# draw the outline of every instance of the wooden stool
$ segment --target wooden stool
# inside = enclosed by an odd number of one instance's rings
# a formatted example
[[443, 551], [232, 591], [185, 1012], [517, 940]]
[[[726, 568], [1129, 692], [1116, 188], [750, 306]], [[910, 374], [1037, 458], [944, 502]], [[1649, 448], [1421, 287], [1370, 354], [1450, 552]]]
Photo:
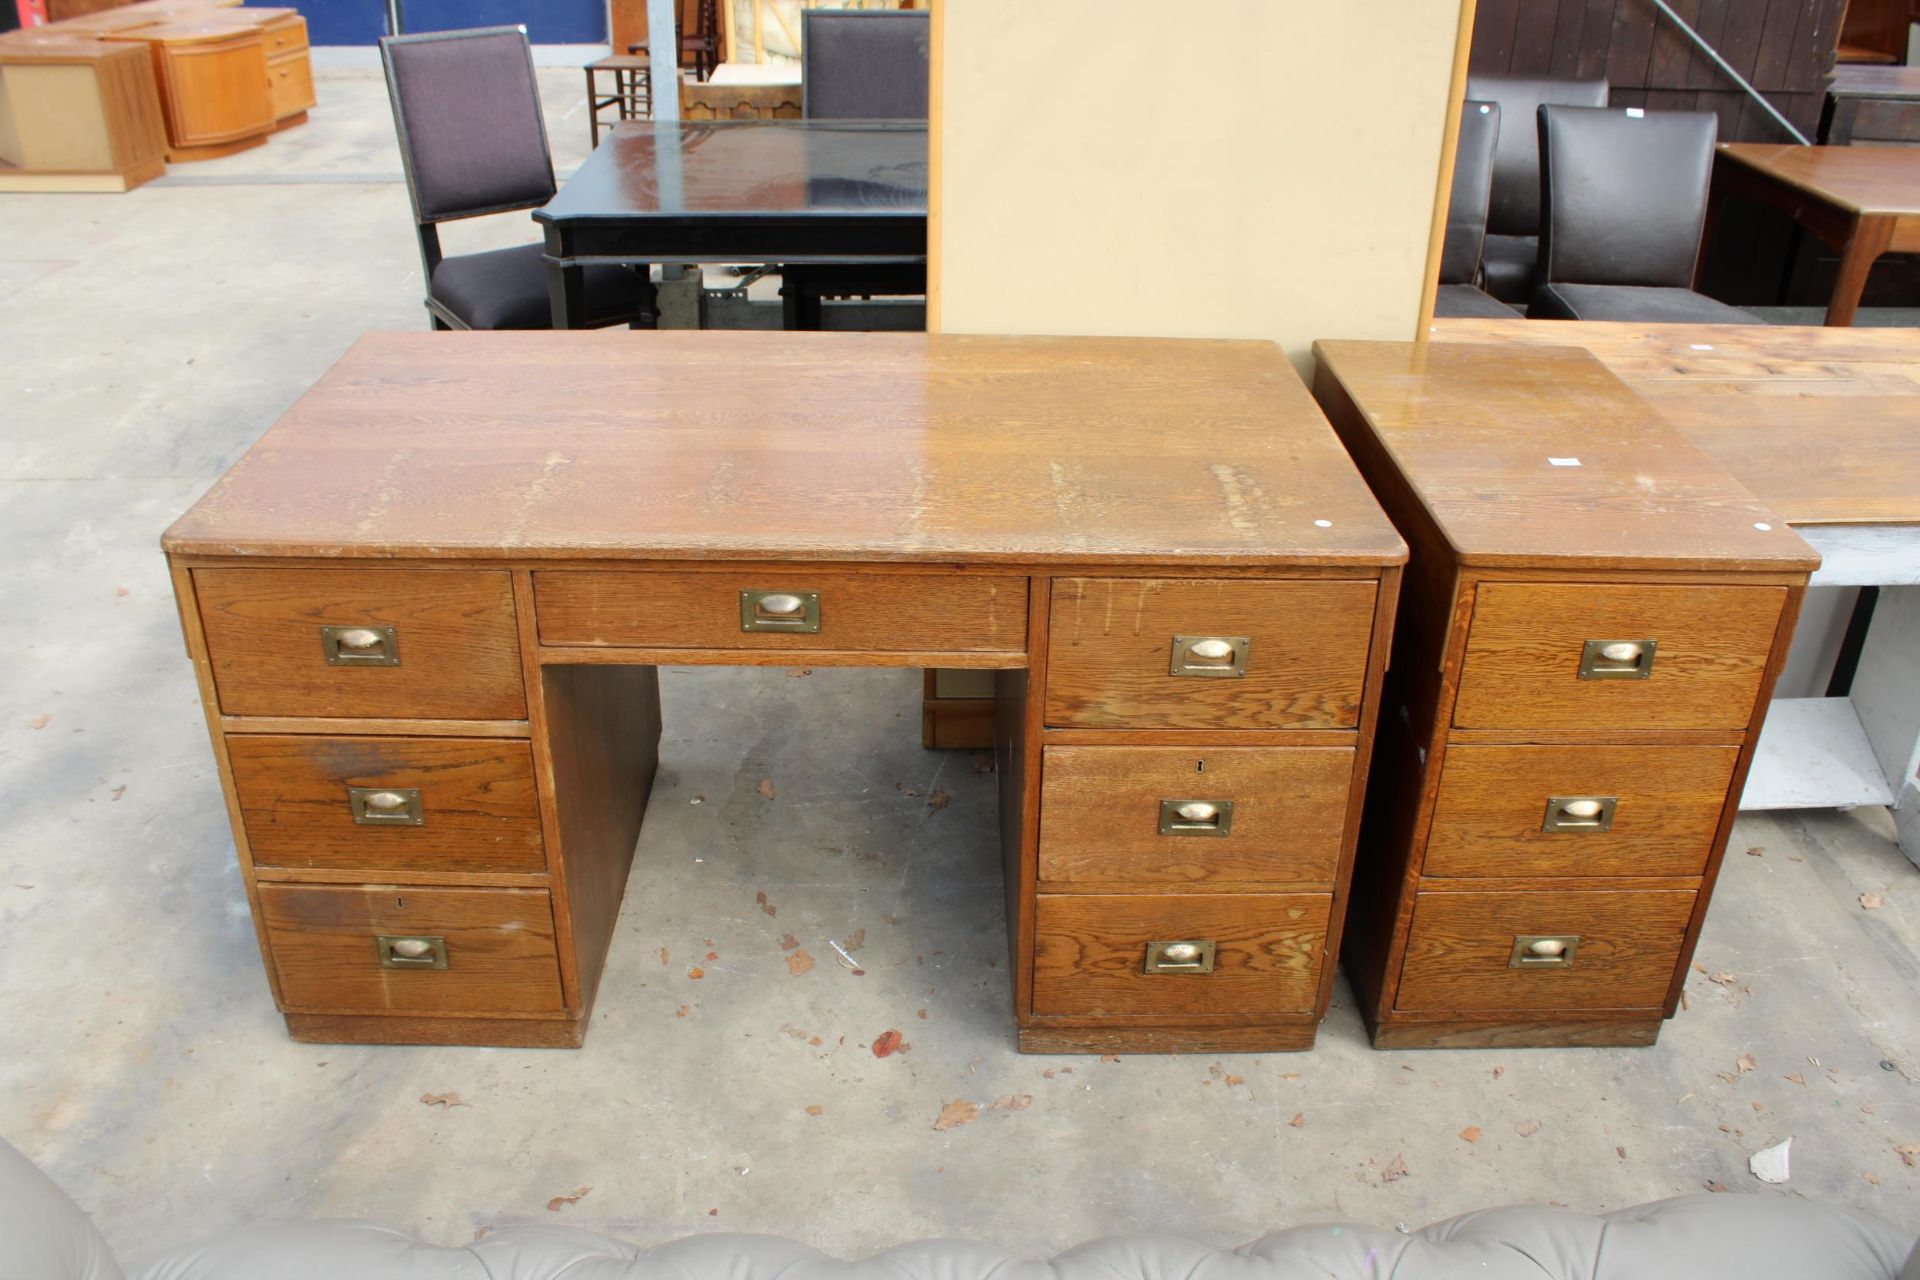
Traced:
[[[651, 84], [650, 61], [646, 55], [608, 55], [585, 66], [593, 146], [598, 146], [603, 125], [611, 125], [612, 121], [603, 121], [601, 112], [608, 107], [617, 108], [619, 121], [649, 118], [651, 114]], [[611, 87], [603, 90], [599, 77], [604, 74], [611, 76]]]

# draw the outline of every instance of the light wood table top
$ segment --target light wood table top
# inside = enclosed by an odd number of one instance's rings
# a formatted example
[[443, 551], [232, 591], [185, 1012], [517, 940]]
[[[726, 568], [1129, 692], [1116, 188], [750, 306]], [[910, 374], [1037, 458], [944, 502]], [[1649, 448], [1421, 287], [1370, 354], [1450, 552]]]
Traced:
[[1448, 319], [1434, 323], [1438, 341], [1580, 347], [1590, 351], [1654, 410], [1792, 524], [1920, 524], [1920, 330], [1674, 325]]
[[1920, 215], [1920, 149], [1896, 146], [1804, 146], [1788, 144], [1726, 143], [1719, 148], [1720, 156], [1784, 183], [1846, 211], [1858, 214], [1896, 216]]
[[1270, 342], [863, 334], [587, 332], [374, 333], [360, 340], [164, 538], [169, 552], [207, 556], [749, 560], [1143, 566], [1382, 565], [1402, 562], [1406, 550], [1281, 350]]

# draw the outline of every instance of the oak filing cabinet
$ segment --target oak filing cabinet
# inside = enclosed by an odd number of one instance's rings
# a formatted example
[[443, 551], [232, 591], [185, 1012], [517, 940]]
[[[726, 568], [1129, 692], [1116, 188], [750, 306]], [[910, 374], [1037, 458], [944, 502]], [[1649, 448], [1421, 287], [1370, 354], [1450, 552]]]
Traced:
[[1411, 548], [1356, 869], [1344, 956], [1376, 1047], [1650, 1045], [1676, 1006], [1815, 552], [1583, 350], [1499, 345], [1321, 342], [1314, 392]]
[[[507, 332], [370, 335], [354, 348], [164, 538], [268, 976], [292, 1036], [314, 1040], [578, 1046], [596, 995], [658, 757], [660, 664], [940, 667], [994, 673], [1000, 837], [1018, 1042], [1026, 1051], [1292, 1049], [1309, 1047], [1327, 1006], [1404, 548], [1284, 355], [1272, 343], [869, 334]], [[641, 903], [628, 927], [652, 928]]]

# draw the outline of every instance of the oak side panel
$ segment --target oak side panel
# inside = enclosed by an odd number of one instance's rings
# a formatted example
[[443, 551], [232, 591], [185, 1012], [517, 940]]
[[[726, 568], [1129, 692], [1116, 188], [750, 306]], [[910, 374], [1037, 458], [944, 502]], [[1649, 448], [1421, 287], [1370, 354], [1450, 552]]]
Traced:
[[995, 758], [999, 785], [999, 813], [1013, 1002], [1016, 1022], [1024, 1026], [1032, 1013], [1034, 927], [1039, 834], [1042, 810], [1041, 769], [1047, 655], [1050, 641], [1048, 625], [1051, 583], [1043, 576], [1030, 581], [1028, 605], [1028, 668], [1023, 671], [1002, 671], [996, 674]]

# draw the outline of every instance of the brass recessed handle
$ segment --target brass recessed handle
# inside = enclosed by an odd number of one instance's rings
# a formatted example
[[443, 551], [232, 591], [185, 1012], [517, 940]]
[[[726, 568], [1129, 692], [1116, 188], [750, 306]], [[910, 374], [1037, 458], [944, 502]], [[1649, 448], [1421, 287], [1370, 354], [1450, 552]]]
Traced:
[[1160, 805], [1159, 834], [1173, 836], [1225, 837], [1230, 834], [1235, 804], [1230, 800], [1161, 800]]
[[820, 600], [818, 592], [769, 590], [747, 590], [740, 593], [741, 629], [745, 632], [786, 632], [804, 634], [818, 633], [820, 629]]
[[1613, 640], [1596, 639], [1584, 642], [1579, 672], [1579, 679], [1646, 679], [1650, 677], [1656, 655], [1657, 641], [1653, 639]]
[[1604, 832], [1610, 830], [1615, 815], [1618, 799], [1614, 796], [1553, 796], [1548, 800], [1541, 828], [1543, 832]]
[[1515, 937], [1508, 967], [1516, 969], [1565, 968], [1572, 966], [1580, 939], [1580, 935], [1524, 935]]
[[1211, 973], [1214, 969], [1216, 954], [1216, 942], [1208, 940], [1175, 940], [1171, 941], [1152, 941], [1147, 944], [1143, 970], [1145, 974]]
[[1176, 676], [1234, 678], [1245, 676], [1250, 638], [1226, 636], [1187, 636], [1177, 635], [1173, 637], [1169, 674]]
[[348, 787], [348, 800], [354, 823], [365, 825], [396, 826], [417, 826], [425, 824], [420, 789], [414, 788]]
[[397, 628], [390, 626], [343, 626], [323, 625], [320, 629], [324, 658], [328, 665], [381, 666], [399, 666]]
[[449, 967], [446, 940], [439, 936], [396, 936], [380, 935], [375, 938], [380, 965], [384, 968], [445, 970]]

